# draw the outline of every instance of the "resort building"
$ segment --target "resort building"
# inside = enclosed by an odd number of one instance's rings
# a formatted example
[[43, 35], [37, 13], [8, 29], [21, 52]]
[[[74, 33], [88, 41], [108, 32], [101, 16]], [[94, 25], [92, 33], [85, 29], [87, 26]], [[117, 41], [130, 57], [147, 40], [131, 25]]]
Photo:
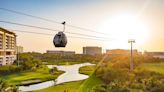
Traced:
[[90, 55], [98, 55], [102, 54], [102, 48], [101, 47], [87, 46], [88, 47], [83, 47], [83, 54]]
[[75, 51], [63, 51], [51, 50], [47, 50], [47, 53], [50, 54], [63, 55], [74, 55], [75, 53]]
[[13, 32], [7, 30], [0, 27], [0, 65], [4, 65], [11, 64], [16, 60], [16, 34]]
[[144, 54], [145, 55], [156, 57], [160, 58], [164, 58], [164, 52], [149, 52], [145, 51]]
[[[111, 50], [106, 50], [106, 54], [113, 55], [129, 55], [130, 54], [130, 50], [120, 49], [109, 49]], [[133, 54], [140, 54], [135, 48], [133, 51]]]

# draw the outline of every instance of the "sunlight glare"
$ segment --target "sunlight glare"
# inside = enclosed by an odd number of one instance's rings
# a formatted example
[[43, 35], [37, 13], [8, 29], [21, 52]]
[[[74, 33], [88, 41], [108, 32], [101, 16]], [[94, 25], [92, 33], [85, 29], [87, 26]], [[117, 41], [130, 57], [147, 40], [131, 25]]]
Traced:
[[[120, 15], [111, 17], [110, 18], [105, 20], [104, 23], [103, 22], [100, 28], [100, 31], [111, 35], [112, 38], [116, 39], [117, 42], [115, 43], [118, 43], [114, 45], [116, 45], [123, 46], [119, 48], [126, 48], [127, 46], [126, 41], [127, 43], [128, 39], [135, 39], [138, 45], [142, 45], [147, 39], [148, 35], [148, 30], [144, 22], [142, 21], [138, 18], [134, 16], [125, 14], [124, 15]], [[126, 45], [124, 45], [120, 43], [124, 43]]]

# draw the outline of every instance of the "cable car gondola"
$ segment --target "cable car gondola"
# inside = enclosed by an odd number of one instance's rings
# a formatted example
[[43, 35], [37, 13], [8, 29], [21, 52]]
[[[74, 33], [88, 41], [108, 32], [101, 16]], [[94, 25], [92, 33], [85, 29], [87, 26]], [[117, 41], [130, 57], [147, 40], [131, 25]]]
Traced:
[[65, 20], [62, 24], [64, 25], [64, 27], [63, 31], [58, 32], [54, 37], [53, 42], [55, 47], [65, 47], [67, 43], [67, 38], [65, 34], [64, 35], [65, 27]]
[[67, 43], [67, 39], [66, 35], [62, 32], [58, 32], [58, 34], [56, 34], [53, 40], [53, 42], [56, 48], [57, 47], [65, 47]]

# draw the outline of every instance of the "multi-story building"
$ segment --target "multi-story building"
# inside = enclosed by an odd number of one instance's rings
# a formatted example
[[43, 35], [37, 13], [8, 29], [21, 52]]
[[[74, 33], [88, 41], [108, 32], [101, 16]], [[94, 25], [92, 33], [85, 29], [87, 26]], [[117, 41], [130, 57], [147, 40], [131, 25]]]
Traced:
[[145, 55], [156, 57], [160, 58], [164, 58], [164, 52], [149, 52], [145, 51], [144, 54]]
[[[125, 54], [123, 55], [130, 54], [130, 50], [120, 49], [112, 49], [110, 50], [106, 50], [106, 54], [113, 55], [122, 55]], [[133, 51], [133, 54], [139, 54], [139, 53], [135, 48]]]
[[12, 64], [16, 59], [16, 34], [12, 32], [7, 30], [0, 27], [0, 65]]
[[16, 46], [16, 53], [23, 53], [23, 47], [21, 46]]
[[51, 54], [64, 55], [74, 55], [75, 53], [75, 51], [61, 51], [51, 50], [47, 50], [47, 53]]
[[101, 47], [87, 46], [88, 47], [83, 47], [83, 54], [92, 55], [98, 55], [102, 54], [102, 48]]

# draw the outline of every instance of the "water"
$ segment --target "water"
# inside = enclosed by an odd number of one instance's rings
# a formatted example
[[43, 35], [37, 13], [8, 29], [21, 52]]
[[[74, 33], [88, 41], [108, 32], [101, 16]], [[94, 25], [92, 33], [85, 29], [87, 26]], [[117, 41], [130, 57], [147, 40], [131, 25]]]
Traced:
[[51, 80], [53, 81], [48, 81], [36, 84], [34, 84], [27, 86], [19, 86], [19, 87], [18, 89], [22, 91], [29, 91], [42, 89], [52, 86], [56, 84], [58, 84], [66, 82], [76, 81], [80, 80], [87, 79], [89, 76], [82, 74], [79, 73], [79, 68], [83, 66], [93, 65], [95, 64], [87, 63], [82, 63], [82, 64], [66, 65], [56, 66], [58, 65], [48, 65], [48, 69], [49, 67], [50, 69], [54, 67], [57, 67], [59, 71], [60, 70], [65, 71], [65, 73], [64, 73], [58, 77], [55, 81]]

